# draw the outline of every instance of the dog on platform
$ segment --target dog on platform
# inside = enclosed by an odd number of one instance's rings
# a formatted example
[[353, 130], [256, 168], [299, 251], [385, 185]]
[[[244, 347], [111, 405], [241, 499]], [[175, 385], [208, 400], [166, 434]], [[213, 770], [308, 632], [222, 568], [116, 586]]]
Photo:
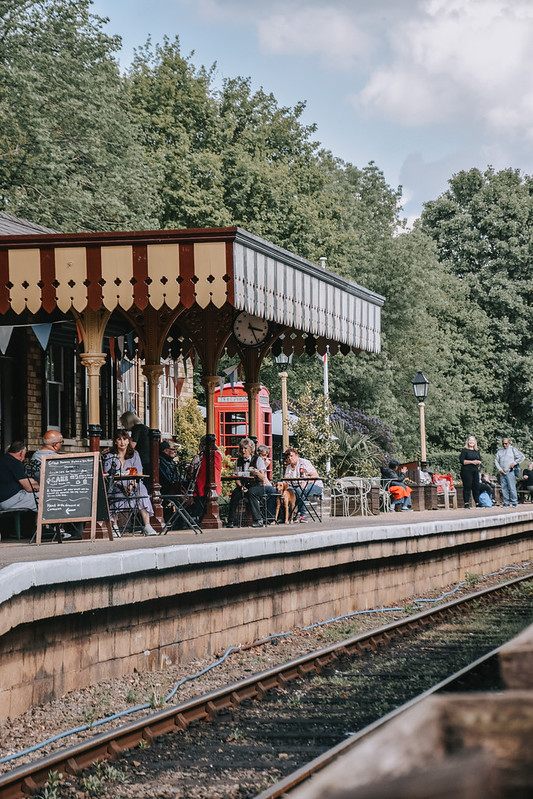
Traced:
[[296, 505], [296, 496], [294, 491], [285, 480], [276, 483], [275, 487], [278, 494], [276, 507], [275, 520], [277, 522], [281, 507], [285, 508], [284, 509], [285, 523], [292, 523]]

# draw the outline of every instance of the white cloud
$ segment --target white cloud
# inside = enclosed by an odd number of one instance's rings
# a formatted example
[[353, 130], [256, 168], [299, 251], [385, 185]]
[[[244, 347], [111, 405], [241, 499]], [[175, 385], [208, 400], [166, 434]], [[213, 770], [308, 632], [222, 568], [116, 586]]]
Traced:
[[358, 26], [347, 11], [341, 8], [334, 8], [331, 3], [315, 8], [285, 6], [284, 10], [261, 19], [257, 23], [259, 43], [261, 49], [264, 53], [314, 55], [328, 66], [343, 70], [352, 68], [359, 60], [366, 58], [372, 47], [371, 37]]
[[528, 136], [533, 126], [533, 106], [528, 84], [533, 68], [533, 50], [530, 45], [533, 35], [533, 5], [522, 0], [427, 0], [419, 3], [416, 13], [387, 34], [390, 48], [388, 62], [378, 67], [370, 76], [363, 90], [351, 98], [360, 110], [408, 125], [426, 125], [431, 123], [457, 121], [457, 116], [462, 115], [470, 122], [476, 122], [492, 132]]

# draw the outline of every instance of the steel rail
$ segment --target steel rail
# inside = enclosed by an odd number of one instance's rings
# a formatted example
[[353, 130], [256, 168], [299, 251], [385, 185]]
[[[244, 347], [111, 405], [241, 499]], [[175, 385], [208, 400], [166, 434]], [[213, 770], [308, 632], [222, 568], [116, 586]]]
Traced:
[[[479, 591], [382, 626], [313, 652], [216, 690], [92, 737], [88, 740], [58, 750], [40, 759], [14, 769], [0, 776], [0, 799], [19, 799], [35, 792], [47, 782], [50, 772], [55, 771], [75, 775], [97, 762], [116, 758], [126, 750], [137, 746], [143, 742], [148, 745], [158, 736], [186, 729], [193, 722], [213, 719], [220, 710], [238, 705], [249, 698], [259, 699], [268, 691], [311, 673], [320, 673], [324, 667], [343, 657], [354, 655], [370, 650], [375, 651], [380, 646], [389, 642], [394, 636], [425, 625], [432, 620], [460, 611], [461, 607], [479, 599], [488, 598], [517, 584], [533, 579], [530, 573]], [[347, 744], [343, 742], [331, 752]], [[278, 793], [270, 796], [282, 796]]]

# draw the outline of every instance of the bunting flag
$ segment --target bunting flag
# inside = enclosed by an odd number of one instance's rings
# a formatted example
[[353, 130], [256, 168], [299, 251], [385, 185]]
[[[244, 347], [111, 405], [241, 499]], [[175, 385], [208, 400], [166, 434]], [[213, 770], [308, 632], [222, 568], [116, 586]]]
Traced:
[[113, 337], [109, 337], [109, 347], [111, 359], [113, 364], [115, 363], [115, 359], [116, 355], [115, 350], [115, 338]]
[[124, 359], [123, 358], [120, 362], [118, 371], [118, 375], [120, 379], [121, 379], [123, 375], [129, 371], [133, 366], [134, 364]]
[[10, 341], [13, 329], [14, 326], [0, 326], [0, 351], [5, 354]]
[[234, 389], [236, 376], [238, 365], [233, 365], [223, 370], [225, 374], [229, 380], [231, 385], [232, 393], [234, 393]]
[[170, 384], [170, 364], [166, 364], [164, 365], [165, 379], [166, 385], [169, 386]]
[[76, 319], [76, 328], [79, 345], [83, 342], [83, 332], [81, 324], [79, 320], [80, 319]]
[[177, 397], [179, 397], [183, 388], [184, 383], [186, 378], [182, 377], [177, 377], [176, 380], [176, 389]]
[[219, 378], [219, 386], [221, 393], [223, 390], [223, 389], [225, 382], [225, 378], [221, 376]]
[[119, 359], [122, 359], [124, 352], [124, 345], [125, 337], [126, 336], [122, 335], [116, 338], [116, 342], [118, 351], [118, 355]]
[[183, 359], [183, 365], [185, 376], [186, 378], [187, 376], [187, 357], [184, 356]]
[[51, 332], [52, 327], [52, 323], [44, 323], [42, 324], [31, 325], [32, 329], [40, 344], [43, 350], [47, 348]]
[[130, 399], [130, 405], [129, 409], [131, 412], [136, 414], [136, 411], [135, 407], [131, 401]]

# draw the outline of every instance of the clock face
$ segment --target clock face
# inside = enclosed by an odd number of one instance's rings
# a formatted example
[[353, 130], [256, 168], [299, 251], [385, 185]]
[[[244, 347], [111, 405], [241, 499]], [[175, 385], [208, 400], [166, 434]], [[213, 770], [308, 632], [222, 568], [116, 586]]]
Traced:
[[269, 330], [269, 324], [267, 320], [252, 315], [247, 312], [240, 312], [234, 321], [233, 326], [233, 332], [236, 339], [243, 345], [249, 347], [254, 347], [259, 346], [266, 340]]

